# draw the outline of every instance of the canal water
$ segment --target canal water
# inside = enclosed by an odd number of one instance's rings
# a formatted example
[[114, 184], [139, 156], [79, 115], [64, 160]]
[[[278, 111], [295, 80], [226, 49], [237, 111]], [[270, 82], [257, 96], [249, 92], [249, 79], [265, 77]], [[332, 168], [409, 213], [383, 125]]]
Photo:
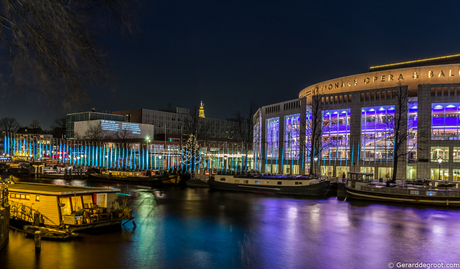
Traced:
[[[223, 192], [200, 188], [172, 187], [149, 189], [139, 186], [113, 185], [132, 195], [130, 205], [134, 210], [136, 226], [130, 223], [118, 230], [107, 233], [82, 234], [81, 238], [67, 242], [43, 241], [41, 253], [35, 253], [33, 239], [25, 237], [23, 233], [10, 229], [10, 241], [0, 253], [0, 268], [181, 268], [390, 268], [400, 262], [411, 262], [460, 263], [460, 210], [359, 202], [343, 202], [332, 196], [326, 199], [312, 199], [251, 193]], [[83, 181], [54, 180], [54, 184], [104, 186]]]

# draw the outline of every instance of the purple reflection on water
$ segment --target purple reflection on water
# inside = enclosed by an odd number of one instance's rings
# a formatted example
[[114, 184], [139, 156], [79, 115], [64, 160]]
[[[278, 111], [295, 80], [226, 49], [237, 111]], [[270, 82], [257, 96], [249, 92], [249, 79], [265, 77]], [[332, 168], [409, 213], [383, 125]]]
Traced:
[[454, 209], [432, 208], [352, 201], [348, 202], [339, 201], [334, 197], [323, 199], [312, 199], [251, 193], [224, 192], [176, 187], [150, 190], [149, 189], [116, 185], [132, 194], [133, 199], [130, 205], [134, 210], [137, 228], [130, 224], [119, 231], [103, 234], [83, 234], [83, 239], [67, 242], [42, 241], [42, 253], [34, 254], [34, 241], [13, 230], [10, 231], [10, 242], [0, 253], [0, 264], [2, 268], [387, 268], [388, 262], [455, 262], [460, 244], [460, 211]]

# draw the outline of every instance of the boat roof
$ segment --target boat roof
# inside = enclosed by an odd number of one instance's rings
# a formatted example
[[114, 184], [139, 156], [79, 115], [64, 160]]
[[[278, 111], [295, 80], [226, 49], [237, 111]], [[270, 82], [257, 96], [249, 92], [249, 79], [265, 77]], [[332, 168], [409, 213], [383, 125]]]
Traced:
[[8, 185], [9, 191], [18, 192], [32, 193], [52, 195], [60, 196], [67, 195], [82, 194], [105, 193], [109, 193], [118, 192], [121, 190], [116, 188], [81, 187], [71, 186], [55, 185], [51, 184], [29, 183], [19, 183], [15, 184]]

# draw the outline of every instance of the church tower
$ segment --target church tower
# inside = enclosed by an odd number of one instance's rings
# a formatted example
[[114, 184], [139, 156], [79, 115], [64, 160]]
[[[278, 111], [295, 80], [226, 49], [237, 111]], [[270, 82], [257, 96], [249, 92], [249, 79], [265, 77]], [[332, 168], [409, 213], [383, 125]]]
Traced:
[[201, 118], [205, 118], [204, 109], [204, 103], [203, 105], [202, 100], [200, 105], [199, 112], [199, 117]]

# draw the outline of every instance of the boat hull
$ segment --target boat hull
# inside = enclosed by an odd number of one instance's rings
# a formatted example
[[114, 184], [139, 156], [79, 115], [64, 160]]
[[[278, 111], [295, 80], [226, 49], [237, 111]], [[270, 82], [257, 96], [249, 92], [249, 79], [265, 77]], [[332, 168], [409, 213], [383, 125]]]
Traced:
[[99, 173], [88, 173], [88, 179], [98, 180], [111, 182], [115, 182], [131, 184], [135, 184], [152, 186], [171, 185], [176, 185], [180, 183], [180, 178], [178, 175], [164, 176], [146, 177], [148, 176], [140, 177], [116, 177], [108, 175], [103, 175]]
[[301, 186], [263, 186], [253, 185], [239, 184], [219, 182], [212, 179], [208, 181], [209, 186], [214, 189], [232, 191], [255, 192], [263, 193], [278, 194], [292, 195], [315, 196], [324, 196], [328, 193], [330, 186], [330, 182], [325, 181], [317, 183], [317, 184]]
[[[432, 205], [447, 206], [460, 207], [460, 196], [437, 196], [415, 195], [406, 195], [386, 193], [378, 193], [367, 191], [358, 190], [345, 186], [346, 196], [347, 199], [363, 200], [384, 202], [399, 203], [419, 204]], [[438, 192], [441, 190], [431, 190]], [[430, 189], [425, 190], [430, 192]]]

